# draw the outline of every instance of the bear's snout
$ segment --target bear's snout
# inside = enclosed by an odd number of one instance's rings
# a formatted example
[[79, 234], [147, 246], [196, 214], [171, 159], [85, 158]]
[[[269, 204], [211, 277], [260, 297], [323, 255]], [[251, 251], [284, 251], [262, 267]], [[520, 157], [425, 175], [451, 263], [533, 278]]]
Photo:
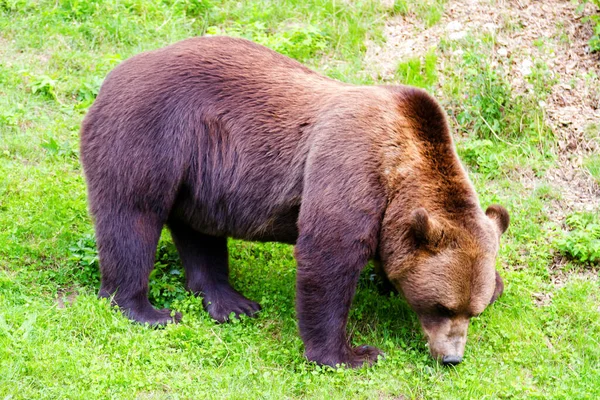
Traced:
[[467, 336], [466, 338], [466, 331], [464, 336], [443, 337], [429, 338], [428, 342], [431, 355], [435, 359], [444, 365], [455, 365], [461, 362], [463, 357]]
[[462, 356], [451, 355], [447, 355], [442, 357], [441, 361], [443, 365], [451, 365], [453, 366], [459, 364], [461, 361], [462, 363]]
[[434, 318], [421, 318], [421, 324], [428, 341], [428, 346], [432, 357], [444, 365], [457, 365], [462, 361], [467, 338], [467, 331], [469, 322], [468, 318], [464, 317], [446, 318], [442, 317]]

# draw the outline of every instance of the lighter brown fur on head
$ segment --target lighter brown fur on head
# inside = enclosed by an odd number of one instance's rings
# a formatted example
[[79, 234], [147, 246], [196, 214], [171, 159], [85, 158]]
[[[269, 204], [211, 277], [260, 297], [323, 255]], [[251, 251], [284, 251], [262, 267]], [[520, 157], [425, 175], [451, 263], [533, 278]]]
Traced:
[[463, 355], [469, 319], [482, 313], [487, 306], [499, 295], [495, 261], [500, 230], [496, 226], [496, 220], [489, 219], [483, 212], [479, 221], [471, 220], [467, 225], [459, 225], [440, 218], [434, 219], [424, 209], [420, 208], [413, 211], [410, 218], [403, 227], [399, 226], [405, 245], [406, 251], [387, 253], [382, 258], [385, 271], [389, 279], [404, 296], [418, 316], [427, 339], [432, 356], [442, 361], [448, 356], [461, 360]]

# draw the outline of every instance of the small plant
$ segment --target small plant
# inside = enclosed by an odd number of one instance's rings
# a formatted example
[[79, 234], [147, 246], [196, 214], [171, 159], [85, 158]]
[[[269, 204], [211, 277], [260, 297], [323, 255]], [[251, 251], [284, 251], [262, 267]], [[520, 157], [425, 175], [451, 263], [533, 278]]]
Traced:
[[238, 25], [228, 29], [224, 32], [216, 27], [209, 27], [206, 33], [213, 34], [224, 34], [243, 37], [257, 42], [276, 51], [300, 61], [305, 62], [315, 57], [329, 46], [330, 39], [314, 25], [296, 23], [292, 24], [284, 23], [278, 29], [272, 30], [267, 27], [263, 22], [258, 21], [244, 26]]
[[95, 287], [99, 287], [100, 281], [99, 260], [97, 251], [95, 238], [93, 234], [86, 234], [76, 242], [73, 246], [69, 247], [70, 254], [70, 259], [75, 265], [74, 276], [76, 281], [86, 286]]
[[396, 76], [402, 83], [423, 88], [430, 89], [437, 81], [436, 65], [437, 57], [434, 50], [430, 50], [423, 58], [413, 58], [399, 64], [396, 70]]
[[466, 54], [464, 60], [467, 67], [466, 74], [466, 79], [470, 82], [469, 89], [471, 93], [466, 96], [464, 110], [456, 116], [461, 125], [472, 123], [472, 130], [479, 138], [484, 139], [498, 140], [500, 135], [507, 136], [512, 136], [508, 115], [511, 105], [517, 103], [511, 101], [511, 89], [503, 71], [488, 64], [485, 59], [475, 54]]
[[567, 225], [570, 229], [570, 232], [565, 234], [557, 243], [560, 251], [567, 256], [581, 263], [585, 263], [600, 264], [600, 215], [588, 213], [577, 213], [569, 216], [566, 221]]
[[600, 184], [600, 155], [593, 155], [584, 160], [584, 165], [585, 167], [597, 183], [599, 186]]
[[181, 13], [188, 17], [198, 18], [202, 18], [209, 14], [215, 6], [214, 2], [209, 0], [188, 0], [184, 1], [172, 0], [163, 0], [164, 4], [170, 7], [177, 14]]
[[430, 27], [437, 23], [441, 18], [443, 14], [445, 0], [431, 0], [415, 2], [416, 1], [400, 0], [395, 0], [392, 12], [395, 14], [399, 14], [405, 16], [415, 16], [423, 21], [427, 27]]
[[76, 158], [78, 154], [77, 145], [74, 143], [67, 140], [61, 143], [57, 142], [53, 137], [51, 137], [40, 145], [47, 151], [50, 156], [62, 158], [61, 157], [69, 158], [70, 157]]
[[328, 41], [322, 32], [312, 25], [296, 25], [283, 32], [281, 36], [271, 36], [274, 49], [295, 59], [303, 61], [311, 59], [324, 50], [328, 46]]
[[1, 0], [0, 3], [0, 10], [10, 12], [15, 12], [19, 10], [23, 10], [28, 9], [29, 5], [26, 0]]
[[[495, 65], [489, 62], [487, 56], [475, 50], [465, 52], [459, 66], [464, 73], [457, 78], [461, 83], [456, 94], [461, 97], [460, 101], [456, 100], [454, 106], [456, 119], [463, 131], [482, 140], [489, 140], [495, 143], [502, 143], [512, 147], [519, 146], [526, 148], [533, 146], [543, 150], [553, 141], [553, 134], [544, 122], [543, 110], [538, 106], [536, 97], [513, 93], [507, 74], [502, 65]], [[536, 69], [535, 83], [542, 88], [549, 79], [542, 65]], [[539, 97], [546, 93], [537, 93]], [[549, 156], [552, 153], [544, 151]]]
[[476, 171], [484, 174], [490, 177], [495, 177], [500, 174], [502, 162], [498, 158], [498, 153], [495, 149], [497, 145], [490, 140], [472, 139], [474, 140], [463, 141], [457, 146], [459, 155], [462, 160]]
[[[593, 25], [593, 32], [591, 37], [589, 40], [590, 51], [595, 52], [600, 51], [600, 14], [593, 15], [587, 16], [581, 20], [585, 22], [591, 21]], [[590, 2], [600, 8], [600, 0], [584, 0], [580, 3], [577, 11], [580, 13], [582, 12], [586, 4]]]
[[42, 75], [37, 77], [30, 82], [29, 86], [33, 94], [37, 94], [50, 99], [58, 100], [55, 91], [57, 81], [46, 75]]
[[4, 126], [9, 126], [13, 127], [17, 125], [17, 120], [16, 115], [12, 112], [3, 112], [0, 116], [0, 124]]
[[103, 79], [95, 76], [92, 80], [83, 83], [83, 85], [78, 89], [77, 96], [78, 103], [76, 107], [80, 109], [85, 109], [89, 107], [93, 102], [97, 96], [99, 92]]
[[160, 308], [169, 308], [171, 304], [174, 300], [184, 300], [186, 293], [183, 283], [181, 267], [178, 255], [174, 246], [172, 243], [161, 242], [158, 247], [155, 265], [153, 270], [150, 274], [149, 285], [149, 297], [152, 304]]

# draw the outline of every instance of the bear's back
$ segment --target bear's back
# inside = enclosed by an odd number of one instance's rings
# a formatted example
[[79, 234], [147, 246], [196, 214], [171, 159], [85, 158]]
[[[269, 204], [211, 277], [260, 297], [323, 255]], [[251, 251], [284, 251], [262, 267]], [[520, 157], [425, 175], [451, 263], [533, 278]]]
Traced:
[[[127, 193], [127, 197], [154, 197], [167, 187], [178, 192], [168, 193], [168, 199], [176, 198], [173, 211], [204, 233], [293, 242], [296, 234], [295, 224], [302, 194], [304, 165], [310, 146], [309, 140], [326, 105], [344, 85], [317, 74], [293, 60], [246, 40], [222, 37], [208, 37], [185, 40], [165, 48], [141, 54], [124, 61], [108, 75], [95, 102], [84, 121], [81, 132], [81, 154], [90, 189], [90, 202], [94, 211], [94, 191]], [[151, 187], [152, 196], [143, 193]], [[284, 227], [279, 234], [276, 227]]]

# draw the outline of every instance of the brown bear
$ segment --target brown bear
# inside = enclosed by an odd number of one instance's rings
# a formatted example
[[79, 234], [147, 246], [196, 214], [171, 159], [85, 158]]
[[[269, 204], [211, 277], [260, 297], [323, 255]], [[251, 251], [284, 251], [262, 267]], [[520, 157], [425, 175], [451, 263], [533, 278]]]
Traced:
[[438, 104], [423, 90], [402, 86], [356, 86], [333, 81], [280, 54], [246, 40], [226, 37], [202, 37], [182, 41], [166, 48], [140, 54], [120, 64], [107, 77], [81, 128], [81, 158], [87, 179], [90, 209], [94, 219], [102, 276], [99, 296], [110, 298], [129, 318], [143, 323], [162, 324], [181, 318], [167, 310], [155, 310], [148, 300], [148, 283], [162, 226], [168, 225], [185, 269], [187, 289], [202, 296], [207, 311], [216, 321], [226, 321], [231, 313], [253, 315], [260, 306], [233, 289], [228, 282], [227, 237], [294, 244], [297, 267], [297, 316], [307, 358], [320, 364], [356, 366], [374, 362], [381, 352], [372, 346], [350, 346], [345, 327], [360, 272], [370, 259], [380, 260], [385, 274], [419, 316], [433, 356], [445, 364], [456, 364], [462, 360], [469, 318], [482, 312], [502, 291], [502, 282], [494, 269], [500, 234], [508, 227], [508, 214], [504, 208], [492, 205], [483, 213], [474, 190], [456, 154], [444, 114]]

